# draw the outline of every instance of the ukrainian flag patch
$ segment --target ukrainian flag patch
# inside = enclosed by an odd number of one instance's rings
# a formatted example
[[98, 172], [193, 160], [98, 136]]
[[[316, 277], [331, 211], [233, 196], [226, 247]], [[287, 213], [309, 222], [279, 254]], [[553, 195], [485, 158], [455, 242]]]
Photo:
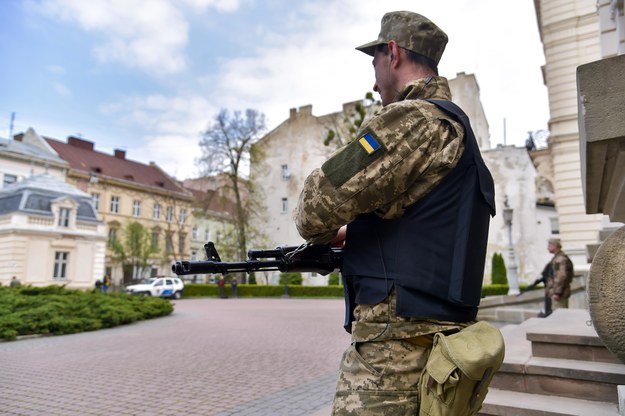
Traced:
[[381, 147], [380, 145], [370, 133], [367, 133], [358, 139], [359, 144], [364, 148], [367, 153], [367, 154], [371, 155], [372, 154]]

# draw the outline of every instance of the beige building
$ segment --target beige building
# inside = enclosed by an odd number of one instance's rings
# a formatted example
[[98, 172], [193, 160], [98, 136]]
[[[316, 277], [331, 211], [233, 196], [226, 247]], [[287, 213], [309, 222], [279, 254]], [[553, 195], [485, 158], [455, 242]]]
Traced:
[[[189, 258], [190, 254], [192, 195], [153, 163], [147, 165], [127, 159], [124, 150], [115, 150], [113, 156], [94, 150], [94, 143], [77, 137], [68, 137], [67, 142], [63, 142], [49, 138], [44, 138], [45, 142], [64, 160], [68, 163], [70, 168], [67, 175], [67, 182], [90, 195], [97, 213], [106, 226], [107, 245], [104, 273], [108, 273], [116, 285], [127, 284], [134, 279], [150, 276], [171, 275], [171, 262]], [[112, 241], [122, 241], [124, 229], [128, 224], [135, 221], [148, 229], [151, 234], [152, 244], [158, 248], [158, 252], [150, 258], [147, 267], [123, 267], [113, 254], [109, 246]], [[24, 142], [31, 141], [36, 133], [30, 128], [26, 133], [16, 135], [15, 140]]]
[[578, 108], [576, 75], [577, 67], [604, 57], [616, 55], [619, 50], [623, 50], [625, 42], [623, 32], [624, 25], [622, 3], [603, 0], [535, 0], [538, 25], [545, 55], [544, 78], [548, 90], [550, 113], [549, 129], [551, 133], [549, 144], [549, 158], [552, 166], [554, 191], [560, 226], [560, 234], [564, 249], [571, 257], [577, 270], [588, 270], [589, 247], [594, 247], [599, 240], [599, 231], [616, 227], [604, 215], [586, 215], [581, 175], [580, 142], [578, 127]]
[[42, 286], [54, 284], [66, 285], [72, 288], [92, 288], [95, 281], [101, 277], [104, 271], [104, 261], [106, 236], [104, 224], [98, 217], [93, 207], [91, 196], [64, 182], [62, 178], [45, 174], [32, 176], [0, 189], [0, 283], [7, 285], [14, 276], [23, 284]]
[[[230, 258], [236, 252], [235, 247], [229, 246], [224, 246], [224, 237], [232, 234], [234, 229], [233, 225], [234, 205], [229, 199], [221, 196], [214, 190], [203, 191], [187, 187], [194, 197], [194, 204], [191, 221], [190, 261], [202, 261], [207, 259], [204, 245], [210, 241], [214, 242], [223, 261], [237, 261], [241, 259]], [[214, 283], [215, 275], [191, 275], [184, 278], [194, 283]], [[183, 182], [188, 185], [203, 188], [203, 180], [190, 180]]]

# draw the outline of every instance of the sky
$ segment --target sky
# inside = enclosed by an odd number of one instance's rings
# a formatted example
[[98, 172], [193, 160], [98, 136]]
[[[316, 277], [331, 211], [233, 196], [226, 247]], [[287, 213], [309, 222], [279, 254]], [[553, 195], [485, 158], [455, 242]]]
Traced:
[[410, 10], [430, 18], [449, 35], [449, 42], [439, 65], [439, 75], [452, 79], [460, 72], [475, 75], [480, 88], [480, 97], [490, 128], [491, 144], [523, 145], [529, 131], [546, 130], [549, 116], [548, 99], [541, 72], [544, 59], [532, 0], [383, 0], [0, 0], [0, 137], [5, 138], [33, 127], [38, 134], [64, 141], [70, 134], [94, 142], [96, 150], [111, 154], [115, 148], [126, 150], [126, 158], [144, 163], [154, 162], [177, 179], [196, 177], [201, 173], [194, 161], [200, 156], [199, 139], [221, 109], [234, 111], [252, 108], [266, 114], [268, 132], [288, 118], [289, 109], [311, 104], [316, 117], [341, 110], [343, 103], [361, 99], [374, 85], [371, 57], [353, 48], [377, 38], [383, 13], [394, 10]]

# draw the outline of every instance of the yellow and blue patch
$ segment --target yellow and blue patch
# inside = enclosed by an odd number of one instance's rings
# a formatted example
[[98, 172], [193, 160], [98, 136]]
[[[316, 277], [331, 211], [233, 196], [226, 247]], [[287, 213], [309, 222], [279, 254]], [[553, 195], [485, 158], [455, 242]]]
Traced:
[[380, 145], [370, 133], [365, 133], [362, 137], [358, 139], [359, 144], [362, 146], [369, 155], [372, 154], [381, 147]]

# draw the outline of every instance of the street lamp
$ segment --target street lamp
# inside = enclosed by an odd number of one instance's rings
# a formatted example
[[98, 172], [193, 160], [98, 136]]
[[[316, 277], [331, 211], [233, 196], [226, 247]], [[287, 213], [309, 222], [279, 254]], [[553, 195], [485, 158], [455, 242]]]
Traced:
[[504, 203], [505, 207], [503, 211], [503, 216], [505, 224], [508, 228], [508, 260], [507, 275], [509, 287], [508, 295], [516, 295], [520, 294], [517, 273], [517, 267], [515, 255], [512, 240], [512, 227], [513, 209], [508, 206], [507, 195]]

